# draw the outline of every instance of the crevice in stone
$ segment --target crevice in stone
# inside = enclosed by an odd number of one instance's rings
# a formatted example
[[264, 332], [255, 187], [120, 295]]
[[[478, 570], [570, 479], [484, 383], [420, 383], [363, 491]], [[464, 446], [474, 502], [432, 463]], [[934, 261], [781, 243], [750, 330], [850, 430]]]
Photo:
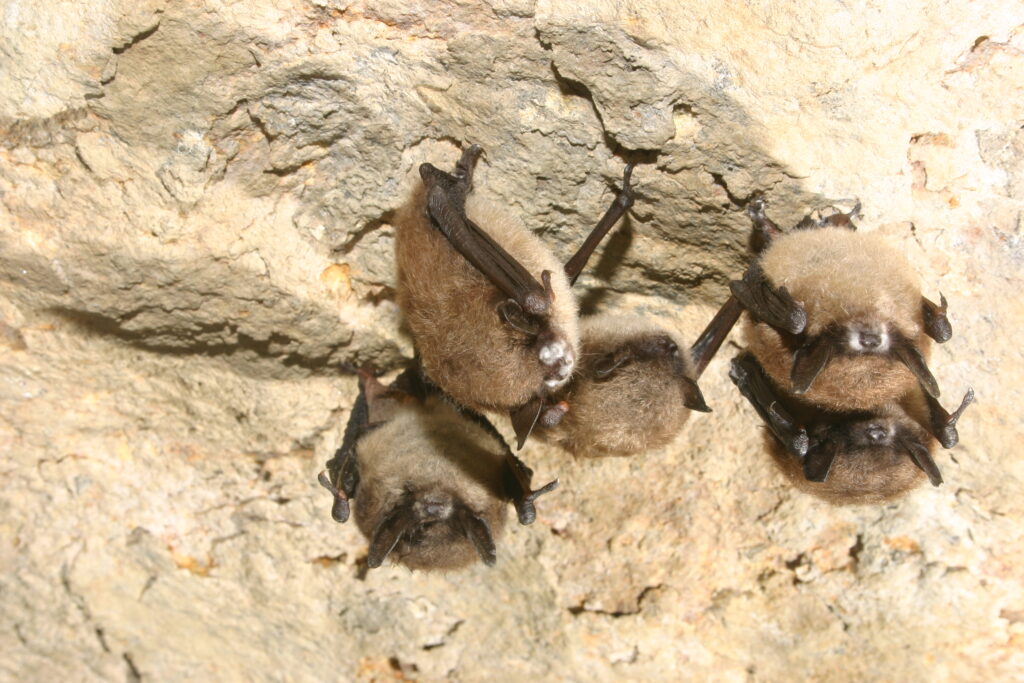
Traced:
[[418, 666], [414, 663], [410, 662], [404, 662], [396, 655], [392, 655], [387, 660], [388, 664], [394, 672], [406, 680], [418, 674], [419, 670]]
[[650, 593], [663, 588], [663, 584], [658, 584], [644, 587], [638, 594], [635, 601], [635, 608], [629, 608], [621, 610], [605, 610], [587, 607], [585, 601], [578, 605], [569, 607], [567, 611], [573, 616], [577, 616], [584, 613], [588, 613], [602, 615], [613, 618], [619, 618], [633, 616], [642, 612], [643, 608], [644, 602]]
[[424, 651], [428, 651], [443, 647], [447, 644], [448, 639], [454, 635], [465, 622], [464, 620], [460, 619], [455, 622], [446, 632], [443, 637], [436, 642], [423, 645], [422, 648]]
[[332, 249], [331, 254], [332, 258], [349, 255], [359, 244], [364, 238], [386, 225], [392, 225], [396, 211], [385, 211], [379, 218], [369, 221], [356, 231], [341, 245]]
[[125, 662], [127, 670], [126, 673], [126, 683], [138, 683], [143, 680], [143, 677], [133, 660], [130, 653], [126, 652], [122, 655]]
[[[150, 37], [157, 31], [160, 26], [161, 19], [159, 17], [151, 28], [146, 29], [130, 38], [129, 41], [117, 47], [112, 48], [112, 52], [117, 55], [120, 55], [144, 40]], [[158, 10], [157, 15], [161, 14]]]
[[850, 627], [850, 623], [846, 621], [846, 620], [838, 609], [834, 605], [830, 604], [826, 604], [826, 607], [831, 614], [840, 622], [843, 631], [845, 632], [849, 631]]
[[95, 620], [83, 596], [75, 591], [72, 586], [70, 577], [71, 567], [77, 557], [77, 553], [74, 559], [64, 563], [61, 568], [60, 575], [61, 584], [72, 603], [76, 606], [85, 622], [87, 627], [91, 627], [101, 650], [105, 653], [112, 653], [106, 640], [104, 630]]
[[800, 553], [795, 557], [789, 560], [785, 561], [785, 568], [793, 572], [792, 582], [794, 586], [806, 582], [799, 574], [799, 569], [802, 567], [809, 567], [811, 564], [810, 558], [804, 553]]
[[97, 638], [103, 651], [109, 654], [111, 651], [107, 643], [104, 631], [101, 627], [95, 627], [94, 631]]
[[355, 563], [355, 569], [354, 578], [359, 581], [365, 582], [368, 574], [369, 569], [367, 561], [368, 560], [368, 556], [364, 554], [356, 558]]
[[723, 189], [731, 203], [741, 209], [746, 207], [751, 198], [750, 196], [746, 197], [740, 197], [736, 195], [731, 191], [722, 174], [713, 172], [709, 172], [715, 185], [717, 185]]
[[857, 534], [855, 542], [849, 549], [849, 555], [851, 558], [853, 567], [855, 570], [859, 566], [860, 556], [864, 548], [863, 535], [861, 534]]
[[[105, 337], [112, 337], [132, 346], [149, 352], [172, 356], [202, 355], [209, 357], [231, 357], [239, 354], [250, 353], [262, 359], [270, 360], [284, 368], [296, 368], [308, 371], [312, 375], [355, 374], [356, 366], [346, 361], [332, 361], [331, 358], [337, 350], [348, 347], [350, 343], [338, 344], [331, 347], [329, 352], [320, 356], [306, 356], [293, 351], [275, 351], [274, 347], [284, 348], [298, 344], [298, 340], [281, 333], [273, 333], [265, 339], [257, 339], [237, 330], [233, 323], [227, 322], [193, 325], [198, 329], [186, 330], [166, 329], [133, 331], [124, 329], [123, 324], [141, 313], [141, 309], [127, 313], [116, 318], [97, 313], [62, 307], [52, 307], [47, 311], [87, 331]], [[194, 338], [197, 334], [222, 335], [236, 338], [235, 343], [196, 343]], [[149, 341], [150, 336], [182, 338], [182, 345]]]
[[337, 555], [322, 555], [314, 558], [309, 562], [320, 567], [326, 568], [336, 564], [345, 564], [349, 556], [346, 552], [342, 552]]

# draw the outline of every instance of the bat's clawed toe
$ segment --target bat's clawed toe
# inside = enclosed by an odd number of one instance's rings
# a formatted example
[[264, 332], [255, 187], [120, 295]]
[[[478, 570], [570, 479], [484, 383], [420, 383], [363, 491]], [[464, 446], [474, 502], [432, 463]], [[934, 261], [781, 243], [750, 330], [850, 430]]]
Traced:
[[349, 518], [350, 514], [350, 508], [349, 499], [343, 491], [331, 481], [328, 471], [324, 470], [318, 476], [318, 482], [325, 488], [333, 494], [334, 498], [331, 511], [332, 518], [337, 522], [342, 523], [346, 522]]

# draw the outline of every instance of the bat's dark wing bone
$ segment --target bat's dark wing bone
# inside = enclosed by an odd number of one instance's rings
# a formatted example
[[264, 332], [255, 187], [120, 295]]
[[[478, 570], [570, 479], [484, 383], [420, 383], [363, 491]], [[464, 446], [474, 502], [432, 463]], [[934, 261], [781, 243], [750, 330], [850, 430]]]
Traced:
[[761, 367], [752, 354], [745, 353], [731, 361], [730, 378], [755, 409], [773, 434], [789, 453], [803, 461], [808, 453], [809, 439], [805, 429], [797, 425], [795, 420], [783, 406]]
[[620, 220], [634, 203], [634, 197], [630, 185], [631, 174], [635, 165], [631, 163], [624, 168], [622, 187], [610, 206], [576, 253], [565, 264], [565, 272], [571, 285], [575, 283], [596, 248], [615, 224]]
[[318, 482], [335, 496], [331, 513], [334, 520], [342, 523], [347, 521], [350, 515], [350, 506], [349, 499], [355, 497], [359, 482], [359, 473], [355, 450], [356, 443], [370, 428], [370, 413], [365, 381], [361, 379], [359, 386], [359, 394], [353, 407], [344, 434], [342, 444], [326, 464], [326, 469], [319, 474]]
[[717, 352], [742, 313], [742, 305], [736, 297], [730, 296], [691, 347], [690, 354], [693, 364], [695, 377], [699, 378], [711, 360]]
[[427, 191], [427, 213], [432, 223], [449, 241], [452, 246], [503, 293], [515, 302], [528, 314], [543, 317], [549, 314], [551, 298], [550, 289], [544, 286], [486, 232], [465, 215], [465, 200], [472, 187], [473, 170], [482, 152], [479, 146], [473, 145], [466, 149], [456, 167], [455, 174], [448, 174], [427, 163], [422, 164], [419, 170]]
[[774, 287], [767, 279], [758, 262], [754, 261], [748, 268], [741, 280], [731, 281], [730, 288], [732, 295], [756, 318], [778, 329], [795, 335], [803, 332], [807, 323], [807, 316], [802, 304], [794, 300], [785, 287]]

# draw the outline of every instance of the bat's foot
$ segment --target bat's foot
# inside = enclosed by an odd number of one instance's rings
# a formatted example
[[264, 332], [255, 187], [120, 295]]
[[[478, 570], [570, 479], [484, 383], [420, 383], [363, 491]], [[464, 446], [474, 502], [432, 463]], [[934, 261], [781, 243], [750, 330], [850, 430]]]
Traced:
[[508, 488], [512, 502], [516, 510], [519, 522], [524, 525], [532, 524], [536, 518], [536, 501], [539, 497], [556, 489], [558, 485], [558, 480], [554, 480], [535, 490], [531, 488], [533, 471], [509, 451], [507, 459], [508, 471], [510, 476], [507, 481]]
[[538, 418], [538, 424], [546, 428], [551, 428], [557, 426], [565, 415], [569, 412], [570, 408], [569, 404], [565, 401], [561, 401], [552, 405], [548, 405], [543, 408]]
[[539, 345], [538, 358], [545, 371], [544, 384], [550, 390], [557, 389], [566, 383], [572, 374], [575, 364], [575, 356], [572, 348], [562, 340], [555, 339]]
[[348, 496], [337, 486], [332, 482], [327, 471], [322, 471], [318, 477], [318, 482], [325, 488], [333, 494], [334, 498], [331, 513], [334, 520], [340, 523], [346, 522], [350, 515], [350, 508]]

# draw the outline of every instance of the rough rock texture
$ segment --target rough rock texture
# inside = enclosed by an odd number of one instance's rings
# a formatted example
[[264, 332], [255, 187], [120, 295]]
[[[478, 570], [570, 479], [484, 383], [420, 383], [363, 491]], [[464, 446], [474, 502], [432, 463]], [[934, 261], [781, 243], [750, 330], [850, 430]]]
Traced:
[[[535, 678], [593, 680], [711, 676], [720, 679], [1007, 679], [1024, 675], [1024, 462], [1019, 455], [1024, 397], [1020, 294], [1024, 261], [1024, 6], [1002, 0], [854, 3], [489, 0], [63, 1], [6, 0], [0, 25], [0, 450], [0, 677], [11, 680], [287, 680]], [[534, 526], [509, 530], [496, 568], [433, 576], [392, 568], [364, 572], [365, 543], [352, 525], [335, 525], [315, 476], [338, 443], [355, 391], [353, 366], [398, 370], [412, 354], [393, 301], [391, 216], [417, 163], [450, 164], [465, 140], [487, 149], [478, 187], [508, 206], [566, 256], [605, 207], [625, 160], [636, 160], [637, 207], [582, 282], [586, 309], [649, 313], [693, 338], [746, 260], [743, 205], [755, 192], [767, 192], [773, 216], [785, 226], [810, 207], [859, 196], [866, 227], [890, 235], [920, 272], [931, 296], [949, 297], [956, 336], [934, 352], [933, 366], [950, 405], [970, 384], [979, 397], [961, 425], [962, 446], [938, 457], [947, 483], [883, 507], [833, 508], [790, 489], [764, 453], [753, 413], [726, 379], [728, 345], [701, 382], [714, 414], [694, 417], [675, 446], [645, 457], [582, 462], [534, 443], [524, 453], [539, 474], [563, 481]]]

